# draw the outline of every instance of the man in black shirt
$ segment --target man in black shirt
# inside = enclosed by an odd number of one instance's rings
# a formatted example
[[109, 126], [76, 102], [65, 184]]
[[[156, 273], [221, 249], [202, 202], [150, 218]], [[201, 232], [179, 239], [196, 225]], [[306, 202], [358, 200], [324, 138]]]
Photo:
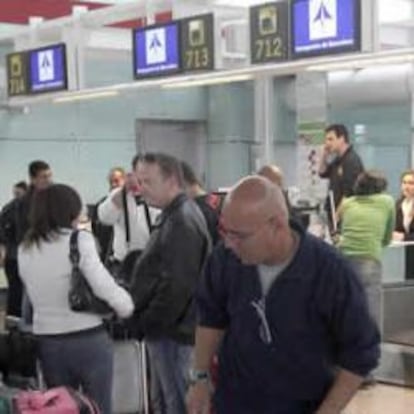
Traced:
[[208, 193], [204, 190], [200, 182], [197, 178], [193, 170], [189, 164], [183, 161], [180, 162], [182, 170], [185, 188], [187, 193], [197, 204], [204, 216], [212, 240], [213, 246], [219, 241], [218, 227], [218, 221], [222, 202], [222, 198], [218, 194]]
[[27, 191], [22, 197], [14, 199], [5, 206], [3, 208], [0, 213], [0, 249], [5, 250], [4, 266], [6, 275], [8, 280], [8, 300], [7, 311], [8, 315], [21, 316], [21, 307], [23, 286], [18, 273], [17, 252], [18, 246], [22, 241], [29, 227], [29, 213], [34, 193], [47, 187], [52, 181], [52, 172], [49, 164], [41, 160], [35, 160], [30, 163], [28, 169], [30, 181], [30, 185]]
[[325, 208], [328, 214], [329, 222], [331, 231], [336, 229], [333, 221], [334, 214], [343, 198], [353, 195], [353, 188], [357, 177], [364, 169], [362, 162], [358, 154], [354, 150], [350, 142], [347, 128], [341, 124], [332, 124], [325, 129], [325, 141], [319, 169], [319, 177], [329, 179], [329, 192], [332, 192], [334, 212], [332, 209], [329, 194], [325, 204]]

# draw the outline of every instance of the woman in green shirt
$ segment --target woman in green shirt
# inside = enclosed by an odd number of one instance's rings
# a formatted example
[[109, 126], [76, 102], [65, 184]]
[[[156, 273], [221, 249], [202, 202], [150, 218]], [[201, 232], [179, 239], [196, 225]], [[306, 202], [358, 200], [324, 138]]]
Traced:
[[341, 222], [341, 233], [338, 247], [349, 259], [357, 273], [366, 292], [370, 313], [380, 329], [382, 328], [382, 302], [381, 259], [382, 249], [390, 243], [394, 227], [395, 217], [395, 209], [393, 197], [384, 193], [388, 184], [383, 174], [373, 170], [362, 172], [357, 178], [354, 189], [354, 196], [344, 199], [338, 211], [339, 218]]

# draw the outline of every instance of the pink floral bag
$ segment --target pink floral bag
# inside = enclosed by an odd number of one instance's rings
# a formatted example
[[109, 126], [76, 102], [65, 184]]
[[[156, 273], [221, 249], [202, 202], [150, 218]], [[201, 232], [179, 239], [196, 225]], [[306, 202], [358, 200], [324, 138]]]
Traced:
[[23, 391], [16, 395], [14, 402], [16, 414], [100, 414], [100, 412], [96, 405], [92, 400], [78, 392], [68, 387], [58, 387], [43, 391]]

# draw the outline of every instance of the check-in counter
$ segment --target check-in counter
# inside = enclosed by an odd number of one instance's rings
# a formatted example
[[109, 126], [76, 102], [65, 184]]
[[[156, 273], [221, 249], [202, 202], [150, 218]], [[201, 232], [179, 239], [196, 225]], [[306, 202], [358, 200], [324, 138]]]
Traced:
[[383, 266], [382, 272], [383, 278], [383, 312], [382, 349], [380, 365], [375, 372], [375, 377], [379, 380], [384, 382], [414, 387], [414, 279], [405, 280], [406, 270], [406, 247], [413, 246], [414, 242], [394, 242], [385, 249], [382, 262]]
[[414, 279], [405, 280], [406, 269], [405, 268], [406, 262], [405, 258], [407, 246], [414, 246], [414, 242], [394, 242], [385, 249], [382, 262], [383, 266], [382, 272], [384, 299], [384, 310], [383, 341], [388, 341], [414, 345]]
[[406, 248], [410, 246], [414, 246], [414, 241], [402, 242], [392, 242], [384, 251], [382, 262], [383, 270], [383, 284], [392, 283], [398, 283], [405, 281], [406, 268], [405, 270], [406, 262]]

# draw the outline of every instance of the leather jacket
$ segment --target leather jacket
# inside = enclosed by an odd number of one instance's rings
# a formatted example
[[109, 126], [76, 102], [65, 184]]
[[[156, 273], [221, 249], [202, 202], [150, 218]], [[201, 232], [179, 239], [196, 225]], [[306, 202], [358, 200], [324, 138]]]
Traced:
[[196, 204], [184, 194], [180, 194], [164, 209], [154, 225], [149, 242], [137, 261], [134, 268], [131, 288], [131, 292], [136, 308], [133, 316], [128, 324], [133, 336], [139, 338], [144, 336], [151, 339], [157, 339], [167, 337], [181, 343], [190, 344], [194, 343], [195, 319], [195, 310], [193, 299], [196, 286], [211, 248], [211, 243], [205, 219]]

